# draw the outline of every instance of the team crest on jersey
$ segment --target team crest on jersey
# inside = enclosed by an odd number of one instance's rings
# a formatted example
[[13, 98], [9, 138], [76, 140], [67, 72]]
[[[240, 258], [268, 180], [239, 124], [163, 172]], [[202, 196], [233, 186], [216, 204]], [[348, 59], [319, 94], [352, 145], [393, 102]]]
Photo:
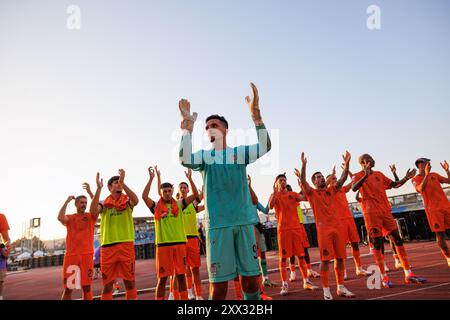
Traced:
[[328, 250], [324, 249], [323, 252], [323, 256], [325, 256], [325, 257], [329, 255], [329, 254]]
[[164, 267], [160, 267], [159, 269], [159, 273], [162, 274], [166, 271], [165, 270]]
[[213, 276], [214, 275], [217, 273], [217, 268], [218, 268], [216, 263], [212, 263], [210, 266], [210, 272]]
[[88, 222], [88, 218], [87, 217], [83, 217], [83, 219], [82, 220], [86, 222], [87, 220]]
[[380, 179], [379, 177], [375, 177], [375, 178], [379, 183]]

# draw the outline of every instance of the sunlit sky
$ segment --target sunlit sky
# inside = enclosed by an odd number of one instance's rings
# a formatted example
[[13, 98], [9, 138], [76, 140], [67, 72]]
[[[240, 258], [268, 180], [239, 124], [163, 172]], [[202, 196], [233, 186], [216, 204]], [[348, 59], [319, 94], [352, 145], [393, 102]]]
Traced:
[[[140, 196], [147, 179], [147, 166], [159, 163], [164, 180], [177, 183], [185, 178], [176, 156], [180, 136], [178, 99], [187, 97], [199, 117], [194, 133], [197, 147], [205, 147], [204, 118], [213, 113], [220, 113], [228, 119], [234, 132], [251, 132], [247, 142], [256, 142], [256, 136], [244, 97], [250, 93], [249, 82], [254, 81], [260, 90], [260, 105], [266, 125], [273, 134], [274, 150], [261, 161], [249, 167], [255, 189], [263, 204], [269, 198], [275, 173], [287, 171], [290, 182], [296, 186], [292, 169], [299, 165], [300, 151], [305, 151], [309, 160], [309, 172], [320, 170], [327, 172], [341, 160], [341, 154], [347, 149], [353, 154], [352, 169], [357, 170], [357, 155], [370, 152], [377, 162], [377, 168], [389, 174], [388, 164], [396, 163], [401, 177], [419, 156], [431, 157], [435, 170], [442, 172], [438, 162], [450, 158], [450, 40], [450, 5], [448, 1], [375, 0], [321, 1], [194, 0], [184, 1], [94, 1], [70, 0], [38, 1], [0, 0], [0, 165], [2, 177], [0, 187], [0, 209], [9, 219], [12, 239], [20, 237], [23, 222], [33, 217], [42, 217], [42, 239], [64, 238], [66, 229], [56, 221], [57, 212], [68, 196], [82, 194], [81, 184], [86, 180], [93, 185], [97, 170], [107, 179], [123, 167], [126, 171], [126, 182]], [[381, 8], [381, 30], [368, 30], [366, 8], [373, 3]], [[74, 4], [81, 8], [81, 30], [69, 30], [66, 25], [68, 6]], [[142, 201], [135, 210], [135, 216], [145, 216], [149, 213]], [[414, 192], [409, 182], [396, 193]], [[194, 177], [200, 188], [201, 177], [196, 173]], [[150, 194], [156, 197], [155, 187]]]

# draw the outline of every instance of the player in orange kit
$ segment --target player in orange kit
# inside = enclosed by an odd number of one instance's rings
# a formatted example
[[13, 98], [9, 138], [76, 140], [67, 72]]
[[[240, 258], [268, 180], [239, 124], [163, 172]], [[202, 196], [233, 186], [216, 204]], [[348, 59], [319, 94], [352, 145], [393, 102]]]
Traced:
[[388, 288], [392, 287], [393, 285], [386, 273], [384, 259], [381, 250], [383, 243], [383, 235], [382, 231], [384, 228], [394, 243], [405, 273], [405, 283], [421, 283], [426, 282], [426, 279], [417, 276], [412, 272], [403, 243], [399, 233], [397, 225], [393, 217], [390, 204], [385, 191], [392, 188], [399, 188], [415, 175], [416, 170], [408, 170], [406, 176], [402, 179], [395, 182], [388, 178], [381, 172], [372, 170], [375, 165], [374, 159], [368, 154], [364, 154], [359, 157], [359, 162], [363, 170], [355, 174], [354, 173], [352, 190], [355, 192], [359, 190], [361, 197], [361, 206], [367, 230], [374, 249], [375, 258], [381, 274], [383, 287]]
[[308, 278], [307, 265], [304, 258], [303, 236], [297, 210], [300, 201], [305, 200], [297, 193], [287, 191], [287, 180], [285, 174], [279, 174], [276, 178], [273, 192], [269, 200], [269, 208], [275, 208], [275, 213], [277, 220], [277, 233], [280, 261], [279, 265], [282, 281], [281, 295], [288, 295], [288, 288], [286, 264], [286, 260], [292, 256], [297, 256], [298, 262], [303, 279], [303, 286], [305, 290], [313, 290], [317, 289]]
[[[62, 298], [64, 300], [71, 300], [71, 295], [73, 290], [82, 288], [84, 300], [92, 300], [92, 296], [91, 287], [93, 270], [94, 236], [95, 225], [98, 217], [98, 213], [89, 213], [95, 212], [99, 202], [100, 193], [103, 186], [103, 180], [99, 178], [99, 174], [97, 172], [97, 190], [91, 203], [90, 212], [86, 213], [87, 203], [87, 198], [84, 196], [69, 196], [58, 214], [58, 219], [67, 229], [66, 246], [66, 250], [63, 267], [64, 291]], [[67, 205], [74, 199], [77, 213], [66, 216], [66, 211]]]
[[[351, 189], [352, 184], [351, 182], [343, 187], [336, 193], [337, 207], [337, 212], [341, 218], [342, 227], [346, 243], [350, 243], [352, 250], [352, 254], [353, 258], [356, 268], [356, 276], [366, 276], [370, 274], [362, 268], [359, 246], [360, 238], [358, 233], [353, 215], [349, 208], [349, 204], [346, 195]], [[336, 186], [337, 182], [336, 171], [334, 167], [331, 174], [327, 176], [327, 185], [332, 186]], [[347, 274], [345, 271], [344, 279], [347, 279]]]
[[437, 243], [442, 253], [446, 259], [449, 267], [450, 267], [450, 252], [445, 239], [445, 232], [450, 229], [450, 203], [447, 196], [443, 190], [441, 184], [445, 183], [450, 185], [450, 177], [449, 164], [445, 160], [441, 165], [447, 174], [447, 178], [431, 171], [431, 167], [430, 160], [426, 158], [420, 158], [416, 160], [415, 165], [419, 170], [419, 174], [413, 178], [412, 182], [416, 189], [422, 196], [427, 217], [431, 230], [436, 233], [436, 237]]
[[301, 156], [302, 166], [301, 172], [296, 169], [295, 172], [300, 181], [303, 193], [307, 198], [312, 208], [315, 219], [321, 260], [320, 275], [322, 282], [324, 297], [325, 301], [333, 299], [329, 286], [329, 266], [330, 260], [335, 259], [335, 273], [337, 285], [337, 295], [343, 297], [352, 298], [356, 296], [344, 286], [344, 280], [345, 266], [344, 261], [346, 257], [346, 245], [341, 226], [341, 219], [340, 215], [336, 213], [338, 205], [337, 194], [342, 187], [348, 176], [349, 164], [351, 157], [350, 153], [346, 152], [344, 158], [344, 170], [340, 178], [334, 186], [327, 186], [325, 178], [319, 171], [312, 175], [312, 181], [315, 187], [314, 189], [306, 182], [306, 168], [307, 160], [302, 152]]

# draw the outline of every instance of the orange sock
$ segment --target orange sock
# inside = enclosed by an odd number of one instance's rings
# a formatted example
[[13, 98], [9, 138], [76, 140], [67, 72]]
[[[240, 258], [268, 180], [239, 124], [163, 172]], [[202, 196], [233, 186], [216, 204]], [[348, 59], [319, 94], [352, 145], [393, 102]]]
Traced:
[[180, 299], [178, 300], [188, 300], [188, 295], [187, 291], [180, 291], [179, 294]]
[[201, 297], [202, 295], [202, 286], [200, 282], [199, 284], [195, 284], [194, 286], [195, 290], [195, 293], [197, 297]]
[[286, 267], [287, 267], [285, 259], [281, 260], [280, 259], [279, 267], [282, 281], [287, 281], [287, 272]]
[[93, 300], [93, 298], [92, 291], [88, 291], [90, 292], [83, 292], [83, 296], [82, 294], [83, 300]]
[[345, 268], [342, 270], [335, 268], [335, 274], [337, 285], [342, 285], [344, 284], [344, 280]]
[[361, 263], [360, 252], [359, 248], [358, 250], [354, 250], [352, 247], [352, 253], [355, 264], [356, 267], [359, 268], [361, 267]]
[[325, 271], [320, 270], [320, 276], [323, 288], [328, 288], [329, 286], [329, 270]]
[[381, 250], [376, 250], [374, 249], [373, 251], [376, 262], [380, 270], [380, 273], [383, 275], [385, 275], [385, 266], [383, 256]]
[[406, 270], [410, 270], [410, 264], [407, 257], [406, 251], [403, 245], [401, 246], [396, 246], [396, 249], [400, 260], [405, 271]]
[[112, 300], [113, 293], [111, 292], [109, 293], [102, 293], [101, 298], [101, 300]]
[[126, 290], [126, 300], [137, 300], [137, 290], [138, 289], [134, 288], [130, 290]]
[[192, 289], [193, 285], [193, 280], [192, 276], [186, 276], [187, 288], [188, 289]]
[[233, 280], [235, 290], [235, 294], [236, 300], [241, 300], [243, 299], [242, 290], [239, 278], [238, 280], [234, 279], [236, 280]]
[[307, 270], [307, 265], [304, 259], [298, 259], [297, 257], [297, 259], [299, 266], [300, 271], [303, 279], [308, 279]]

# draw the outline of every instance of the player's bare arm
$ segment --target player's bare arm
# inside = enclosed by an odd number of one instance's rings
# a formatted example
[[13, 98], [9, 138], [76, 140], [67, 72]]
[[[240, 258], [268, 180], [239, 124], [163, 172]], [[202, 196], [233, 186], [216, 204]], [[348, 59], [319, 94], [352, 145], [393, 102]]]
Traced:
[[148, 169], [149, 177], [148, 183], [146, 185], [143, 191], [142, 195], [142, 199], [149, 209], [153, 207], [154, 206], [154, 202], [149, 196], [150, 191], [153, 180], [155, 176], [155, 170], [151, 165]]
[[412, 169], [408, 169], [406, 174], [405, 177], [397, 181], [394, 181], [391, 185], [392, 188], [399, 188], [405, 184], [405, 183], [416, 175], [416, 169], [410, 170]]
[[98, 173], [97, 172], [96, 179], [96, 183], [97, 187], [96, 192], [92, 199], [90, 207], [90, 213], [94, 215], [97, 218], [100, 212], [100, 210], [98, 210], [102, 207], [99, 204], [100, 199], [101, 191], [103, 187], [103, 179], [100, 178], [100, 174]]
[[189, 182], [191, 190], [193, 191], [193, 194], [189, 196], [185, 199], [185, 202], [186, 206], [193, 202], [195, 201], [193, 200], [200, 200], [200, 198], [198, 190], [192, 178], [192, 171], [191, 169], [187, 169], [189, 170], [185, 172], [185, 174]]
[[370, 162], [365, 162], [363, 165], [364, 174], [359, 181], [354, 182], [352, 185], [352, 191], [356, 192], [357, 191], [360, 189], [369, 175], [371, 170], [371, 166]]
[[69, 196], [61, 208], [58, 215], [58, 220], [64, 225], [66, 225], [69, 220], [67, 216], [66, 217], [66, 213], [67, 205], [73, 200], [75, 200], [75, 197], [73, 196]]
[[248, 185], [251, 197], [251, 200], [253, 205], [257, 205], [258, 203], [258, 198], [251, 185], [251, 178], [249, 174], [247, 177]]
[[336, 186], [336, 190], [340, 190], [344, 184], [348, 177], [349, 165], [351, 159], [351, 155], [347, 150], [346, 153], [342, 156], [343, 158], [343, 171], [339, 180], [337, 181]]
[[131, 207], [135, 207], [138, 203], [139, 201], [137, 196], [125, 183], [125, 170], [121, 169], [119, 169], [119, 185], [121, 185], [125, 193], [129, 198], [129, 203]]
[[431, 171], [431, 166], [430, 162], [427, 162], [425, 166], [424, 175], [423, 179], [420, 185], [416, 186], [416, 190], [420, 193], [424, 191], [427, 185], [429, 177], [429, 175]]
[[275, 198], [278, 191], [277, 189], [276, 180], [273, 185], [273, 192], [270, 197], [268, 203], [269, 208], [272, 209], [273, 209], [273, 208], [275, 204]]
[[447, 178], [445, 182], [444, 180], [444, 183], [449, 184], [450, 184], [450, 174], [449, 165], [445, 159], [443, 163], [440, 163], [441, 167], [443, 168], [447, 175]]
[[94, 195], [91, 190], [89, 183], [85, 182], [82, 185], [83, 189], [86, 190], [86, 191], [88, 194], [91, 200], [94, 198]]

